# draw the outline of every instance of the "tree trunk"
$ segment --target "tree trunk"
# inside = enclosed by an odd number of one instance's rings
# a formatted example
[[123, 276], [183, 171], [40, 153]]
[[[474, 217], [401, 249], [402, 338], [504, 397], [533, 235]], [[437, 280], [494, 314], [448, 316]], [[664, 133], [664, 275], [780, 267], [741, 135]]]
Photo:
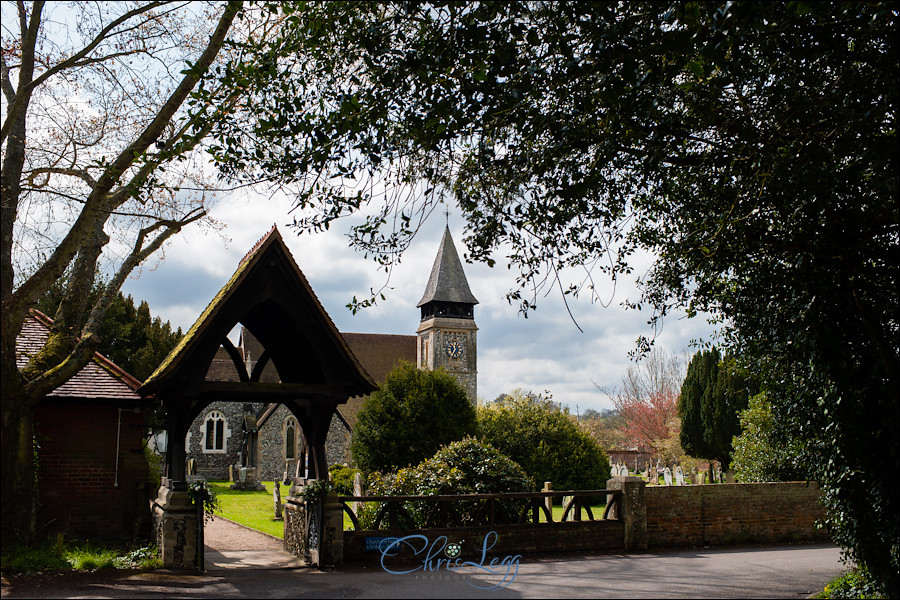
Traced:
[[33, 443], [33, 433], [35, 405], [27, 402], [19, 372], [8, 373], [4, 365], [2, 383], [2, 434], [0, 441], [3, 468], [0, 472], [0, 500], [2, 504], [2, 545], [4, 549], [18, 543], [30, 543], [34, 538], [36, 495], [35, 449]]

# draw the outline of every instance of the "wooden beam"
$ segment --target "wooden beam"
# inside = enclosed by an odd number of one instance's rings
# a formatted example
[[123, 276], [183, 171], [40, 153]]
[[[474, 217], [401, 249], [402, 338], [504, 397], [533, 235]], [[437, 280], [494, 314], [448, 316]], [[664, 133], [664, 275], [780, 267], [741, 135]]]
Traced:
[[323, 384], [268, 383], [258, 382], [239, 382], [205, 381], [190, 386], [192, 391], [202, 395], [212, 395], [223, 401], [277, 402], [281, 399], [328, 401], [340, 403], [346, 403], [349, 394], [338, 386]]

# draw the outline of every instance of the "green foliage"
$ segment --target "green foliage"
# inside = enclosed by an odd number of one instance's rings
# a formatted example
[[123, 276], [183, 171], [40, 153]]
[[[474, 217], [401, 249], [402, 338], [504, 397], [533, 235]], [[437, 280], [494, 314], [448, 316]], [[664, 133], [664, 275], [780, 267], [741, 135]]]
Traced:
[[538, 395], [515, 394], [502, 397], [478, 409], [479, 438], [494, 447], [517, 463], [540, 485], [545, 481], [551, 481], [555, 490], [603, 489], [611, 473], [608, 457], [595, 440], [580, 428], [572, 416], [557, 404]]
[[434, 454], [441, 446], [475, 433], [476, 425], [475, 410], [468, 399], [465, 391], [453, 376], [441, 369], [433, 371], [420, 370], [410, 363], [403, 362], [386, 377], [384, 384], [366, 400], [360, 412], [352, 435], [351, 448], [355, 464], [364, 472], [385, 471], [416, 464]]
[[[98, 333], [101, 340], [99, 351], [136, 378], [142, 381], [150, 375], [177, 344], [183, 335], [180, 328], [173, 331], [169, 322], [164, 322], [158, 317], [152, 317], [147, 301], [141, 301], [137, 307], [131, 295], [124, 296], [120, 291], [110, 304]], [[59, 279], [41, 299], [36, 307], [52, 318], [55, 314], [66, 292], [67, 279]], [[105, 289], [106, 282], [96, 280], [90, 292], [87, 305], [93, 305]], [[85, 314], [76, 327], [79, 331], [87, 321], [89, 315]]]
[[634, 2], [616, 3], [319, 3], [288, 6], [284, 34], [247, 49], [258, 61], [231, 70], [235, 87], [253, 86], [263, 111], [222, 126], [216, 157], [225, 174], [239, 179], [246, 172], [301, 185], [299, 229], [317, 230], [369, 203], [366, 185], [343, 186], [343, 177], [371, 175], [390, 188], [423, 179], [428, 192], [416, 203], [399, 202], [388, 193], [383, 207], [350, 232], [354, 243], [385, 264], [396, 259], [430, 206], [453, 195], [466, 221], [470, 257], [491, 263], [494, 250], [503, 249], [520, 276], [508, 297], [524, 311], [532, 310], [544, 283], [572, 292], [596, 293], [590, 276], [567, 286], [552, 275], [571, 267], [598, 268], [615, 277], [630, 274], [638, 248], [657, 257], [629, 306], [653, 308], [652, 322], [678, 308], [693, 316], [706, 311], [723, 324], [727, 353], [738, 357], [767, 391], [775, 423], [789, 423], [789, 434], [820, 454], [810, 464], [823, 487], [833, 538], [885, 585], [888, 596], [900, 596], [900, 500], [886, 474], [900, 465], [900, 373], [897, 340], [900, 291], [896, 258], [898, 177], [898, 10], [893, 2]]
[[883, 599], [888, 597], [876, 579], [863, 567], [858, 567], [831, 581], [816, 598], [831, 599], [844, 599], [848, 600], [861, 598], [870, 599]]
[[204, 513], [204, 520], [214, 520], [214, 514], [219, 508], [219, 501], [216, 493], [208, 483], [204, 481], [193, 481], [188, 484], [189, 496], [194, 504], [202, 502]]
[[131, 547], [109, 546], [77, 540], [58, 546], [48, 543], [33, 547], [17, 546], [4, 553], [2, 559], [2, 571], [4, 575], [11, 575], [73, 571], [89, 571], [99, 569], [149, 569], [160, 568], [162, 564], [155, 546]]
[[[533, 491], [534, 482], [519, 465], [495, 448], [473, 437], [467, 437], [441, 448], [435, 455], [416, 466], [402, 469], [393, 474], [383, 475], [376, 473], [371, 476], [369, 485], [370, 491], [377, 495], [428, 495], [477, 494]], [[412, 502], [406, 506], [413, 519], [407, 526], [420, 527], [424, 525], [428, 512], [434, 507], [434, 503]], [[360, 516], [362, 528], [371, 527], [381, 504], [368, 503]], [[504, 502], [498, 507], [500, 518], [511, 519], [517, 518], [520, 507], [518, 502]], [[465, 523], [465, 518], [471, 518], [472, 503], [461, 501], [453, 504]]]
[[748, 408], [740, 412], [739, 419], [741, 433], [733, 439], [733, 455], [731, 465], [737, 480], [742, 482], [787, 481], [806, 479], [809, 474], [804, 456], [801, 440], [786, 440], [778, 434], [784, 429], [776, 426], [773, 418], [772, 407], [765, 392], [750, 397]]
[[681, 420], [680, 443], [687, 454], [697, 457], [717, 460], [723, 465], [728, 465], [732, 455], [732, 440], [741, 430], [737, 413], [747, 407], [747, 398], [752, 383], [738, 373], [734, 361], [723, 360], [718, 350], [714, 348], [695, 354], [689, 365], [681, 390], [678, 407]]
[[353, 482], [355, 477], [359, 470], [340, 464], [334, 464], [329, 468], [329, 472], [334, 490], [340, 495], [352, 495], [353, 489]]

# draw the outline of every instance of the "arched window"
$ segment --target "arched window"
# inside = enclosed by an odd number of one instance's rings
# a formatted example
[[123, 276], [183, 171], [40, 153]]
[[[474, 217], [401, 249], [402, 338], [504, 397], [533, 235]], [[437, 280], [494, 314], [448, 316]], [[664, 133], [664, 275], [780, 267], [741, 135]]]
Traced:
[[298, 425], [296, 419], [293, 417], [289, 417], [285, 422], [285, 431], [284, 435], [285, 449], [285, 459], [293, 459], [297, 458], [297, 431]]
[[216, 409], [207, 415], [202, 432], [203, 438], [203, 451], [209, 453], [225, 452], [227, 444], [227, 437], [229, 429], [224, 415]]

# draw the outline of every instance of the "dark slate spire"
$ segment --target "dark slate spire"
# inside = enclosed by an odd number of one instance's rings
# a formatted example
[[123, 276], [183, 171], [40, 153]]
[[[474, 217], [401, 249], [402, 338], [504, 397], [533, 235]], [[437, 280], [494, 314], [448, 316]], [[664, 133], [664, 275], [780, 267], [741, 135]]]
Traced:
[[442, 241], [437, 254], [425, 292], [417, 307], [422, 307], [430, 303], [447, 303], [457, 305], [468, 305], [470, 315], [472, 305], [479, 303], [470, 290], [465, 274], [450, 233], [449, 228], [445, 228]]

